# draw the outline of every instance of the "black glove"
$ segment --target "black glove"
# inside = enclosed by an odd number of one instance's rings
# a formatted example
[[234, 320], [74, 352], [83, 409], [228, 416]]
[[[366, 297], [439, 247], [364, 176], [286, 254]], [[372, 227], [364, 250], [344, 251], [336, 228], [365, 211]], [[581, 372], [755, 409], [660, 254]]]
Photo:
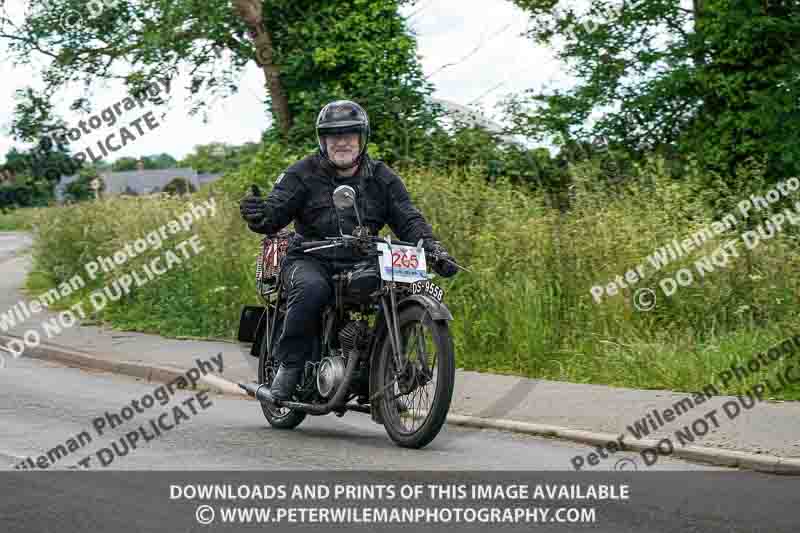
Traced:
[[446, 261], [443, 259], [452, 259], [446, 249], [442, 246], [440, 242], [431, 240], [427, 240], [422, 244], [428, 254], [434, 259], [432, 266], [432, 269], [439, 275], [446, 278], [454, 276], [459, 270], [452, 262]]
[[251, 226], [257, 226], [262, 223], [265, 217], [266, 205], [266, 201], [264, 197], [249, 195], [241, 199], [240, 204], [240, 212], [243, 219]]

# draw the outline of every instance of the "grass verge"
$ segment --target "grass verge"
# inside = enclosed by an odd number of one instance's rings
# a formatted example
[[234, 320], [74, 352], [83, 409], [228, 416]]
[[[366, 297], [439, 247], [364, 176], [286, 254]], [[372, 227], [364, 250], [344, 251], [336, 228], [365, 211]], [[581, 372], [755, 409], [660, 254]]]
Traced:
[[[451, 324], [460, 368], [567, 381], [652, 389], [699, 391], [711, 382], [726, 394], [737, 394], [797, 362], [785, 359], [723, 388], [717, 377], [733, 365], [743, 365], [760, 352], [800, 332], [797, 299], [800, 288], [795, 229], [789, 227], [751, 251], [740, 245], [738, 254], [668, 297], [659, 290], [659, 282], [683, 269], [697, 270], [696, 262], [763, 219], [766, 213], [744, 220], [659, 270], [646, 259], [658, 248], [709, 226], [714, 219], [690, 183], [676, 184], [656, 161], [641, 171], [651, 179], [606, 190], [595, 190], [592, 167], [574, 168], [576, 185], [570, 211], [549, 208], [547, 195], [526, 193], [502, 183], [491, 186], [468, 170], [445, 175], [423, 170], [404, 172], [404, 179], [418, 206], [456, 258], [475, 272], [440, 281], [456, 321]], [[191, 230], [202, 240], [205, 251], [105, 307], [93, 316], [118, 328], [178, 336], [234, 338], [242, 305], [255, 304], [254, 263], [260, 237], [248, 231], [238, 213], [238, 199], [250, 181], [269, 189], [267, 177], [279, 174], [286, 156], [263, 158], [191, 198], [193, 203], [214, 197], [218, 207], [217, 216], [199, 221]], [[35, 292], [58, 286], [77, 274], [85, 276], [84, 265], [99, 256], [109, 256], [187, 209], [186, 199], [112, 199], [104, 201], [57, 208], [41, 223], [35, 250], [35, 270], [28, 283]], [[74, 303], [177, 244], [188, 233], [166, 242], [164, 249], [147, 252], [118, 271], [102, 275], [64, 301]], [[638, 265], [643, 265], [644, 278], [597, 303], [590, 288], [608, 283]], [[653, 288], [658, 302], [649, 312], [637, 309], [636, 288]], [[773, 395], [779, 399], [800, 399], [800, 383]]]

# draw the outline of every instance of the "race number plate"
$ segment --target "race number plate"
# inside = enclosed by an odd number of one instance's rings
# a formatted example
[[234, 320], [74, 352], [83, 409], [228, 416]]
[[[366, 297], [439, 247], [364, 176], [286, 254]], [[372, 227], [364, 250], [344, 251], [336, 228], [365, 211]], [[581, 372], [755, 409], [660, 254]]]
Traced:
[[439, 302], [443, 302], [443, 289], [437, 285], [429, 281], [420, 281], [411, 284], [412, 294], [425, 294], [430, 296]]
[[379, 257], [379, 261], [382, 279], [386, 281], [393, 281], [403, 283], [412, 283], [423, 280], [428, 278], [425, 254], [423, 249], [419, 249], [413, 246], [392, 245], [390, 250], [388, 243], [379, 242], [376, 247], [383, 254]]

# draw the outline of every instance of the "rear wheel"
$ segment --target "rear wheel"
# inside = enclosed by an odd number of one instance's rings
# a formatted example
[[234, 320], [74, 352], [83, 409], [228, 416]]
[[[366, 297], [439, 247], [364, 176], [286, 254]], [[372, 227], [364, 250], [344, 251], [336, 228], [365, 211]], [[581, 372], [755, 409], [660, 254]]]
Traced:
[[414, 305], [403, 310], [398, 317], [402, 348], [405, 352], [407, 364], [404, 369], [396, 369], [391, 340], [388, 336], [384, 339], [377, 370], [381, 385], [378, 407], [385, 427], [391, 439], [401, 447], [422, 448], [437, 436], [446, 419], [453, 393], [455, 365], [453, 344], [446, 321], [434, 321], [423, 306]]
[[[271, 426], [280, 429], [292, 429], [298, 426], [305, 418], [307, 413], [273, 405], [261, 401], [261, 407], [265, 417]], [[267, 347], [269, 340], [266, 334], [262, 338], [261, 345], [259, 349], [259, 363], [258, 382], [270, 387], [278, 368], [278, 363], [269, 357]], [[276, 328], [278, 332], [282, 329], [282, 316], [276, 322]], [[276, 333], [272, 349], [273, 354], [277, 343], [278, 336]]]

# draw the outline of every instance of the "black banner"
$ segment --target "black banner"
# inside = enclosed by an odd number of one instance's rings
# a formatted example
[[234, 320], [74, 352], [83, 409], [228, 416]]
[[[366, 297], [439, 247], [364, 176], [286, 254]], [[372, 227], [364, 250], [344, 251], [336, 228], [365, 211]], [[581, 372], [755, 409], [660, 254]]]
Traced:
[[540, 531], [675, 532], [797, 532], [800, 521], [800, 482], [795, 478], [736, 471], [692, 472], [396, 472], [266, 471], [262, 472], [18, 471], [1, 473], [3, 491], [0, 503], [0, 532], [103, 532], [256, 530], [285, 531], [329, 531], [333, 528], [351, 531], [488, 531], [499, 527], [503, 531]]

